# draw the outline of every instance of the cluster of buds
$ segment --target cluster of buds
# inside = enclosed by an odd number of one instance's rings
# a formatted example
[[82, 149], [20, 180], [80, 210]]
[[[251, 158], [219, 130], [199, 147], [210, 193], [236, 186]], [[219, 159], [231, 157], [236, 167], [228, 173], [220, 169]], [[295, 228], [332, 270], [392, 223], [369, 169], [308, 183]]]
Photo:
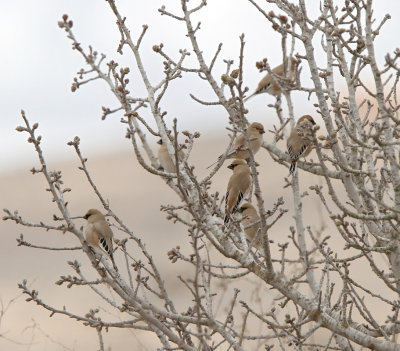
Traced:
[[[136, 111], [129, 111], [131, 112], [126, 112], [124, 115], [125, 118], [126, 116], [128, 120], [131, 118], [140, 118], [138, 112]], [[106, 108], [103, 110], [103, 114], [104, 118], [102, 116], [102, 119], [105, 119], [108, 114], [116, 112], [109, 109], [110, 108]], [[131, 134], [128, 128], [128, 135], [126, 136], [129, 140]]]
[[113, 60], [112, 60], [108, 62], [107, 65], [108, 66], [110, 71], [116, 71], [114, 70], [118, 67], [118, 63]]
[[80, 142], [80, 138], [77, 136], [75, 136], [73, 140], [68, 142], [67, 141], [67, 145], [72, 146], [79, 146]]
[[324, 186], [317, 185], [313, 185], [309, 187], [309, 189], [316, 192], [316, 194], [322, 193], [321, 192], [321, 191], [323, 187]]
[[27, 302], [34, 301], [36, 300], [38, 295], [38, 291], [36, 290], [32, 290], [30, 291], [27, 286], [27, 281], [25, 278], [22, 283], [18, 284], [18, 287], [23, 290], [23, 294], [25, 294], [29, 296], [29, 297], [24, 300]]
[[334, 222], [337, 227], [341, 226], [345, 228], [350, 224], [349, 222], [344, 220], [344, 216], [336, 215], [331, 215], [331, 218]]
[[125, 68], [121, 68], [120, 73], [121, 73], [121, 77], [123, 77], [128, 74], [130, 73], [130, 71], [129, 67], [123, 67]]
[[235, 69], [231, 71], [230, 75], [223, 74], [221, 77], [222, 82], [227, 85], [231, 88], [237, 85], [235, 80], [239, 77], [240, 70], [239, 69]]
[[337, 144], [337, 130], [333, 130], [329, 135], [325, 136], [321, 135], [317, 138], [321, 141], [325, 141], [325, 143], [323, 147], [326, 148], [330, 149], [336, 142]]
[[185, 316], [193, 316], [197, 313], [196, 312], [193, 308], [189, 306], [187, 311], [186, 312], [182, 312], [182, 315]]
[[234, 86], [235, 86], [236, 83], [234, 78], [225, 74], [224, 73], [221, 77], [222, 82], [227, 85], [231, 88]]
[[[237, 96], [236, 96], [228, 99], [228, 102], [229, 106], [232, 110], [239, 111], [240, 109], [240, 98]], [[246, 114], [250, 111], [247, 110], [249, 109], [243, 108], [242, 112], [244, 113], [242, 114]], [[248, 90], [247, 86], [244, 90], [244, 92], [247, 92]]]
[[[78, 81], [78, 78], [76, 77], [73, 78], [73, 82], [71, 87], [71, 91], [74, 92], [80, 87], [80, 85], [87, 83], [89, 81], [83, 81], [83, 79], [84, 75], [88, 73], [84, 69], [80, 69], [79, 73], [78, 71], [78, 76], [81, 81]], [[86, 61], [89, 65], [94, 66], [98, 56], [98, 52], [94, 50], [90, 45], [89, 48], [90, 52], [89, 53], [86, 57]], [[74, 41], [73, 45], [73, 49], [83, 52], [83, 50], [80, 45], [80, 44]], [[105, 54], [104, 56], [102, 53], [100, 62], [105, 58]]]
[[62, 179], [61, 181], [62, 177], [61, 171], [51, 171], [50, 173], [49, 171], [50, 181], [52, 183], [54, 183], [63, 184]]
[[58, 25], [60, 28], [64, 28], [67, 31], [72, 28], [73, 24], [73, 22], [72, 20], [68, 20], [68, 15], [66, 14], [65, 13], [62, 17], [62, 21], [60, 21], [59, 20]]
[[71, 92], [75, 92], [79, 87], [80, 85], [77, 78], [75, 76], [73, 79], [73, 82], [71, 86]]
[[111, 113], [111, 109], [107, 107], [103, 106], [101, 108], [103, 112], [102, 117], [101, 119], [103, 120], [105, 119], [107, 115]]
[[[276, 15], [273, 11], [269, 11], [268, 15], [269, 19], [273, 22], [272, 27], [274, 30], [278, 30], [279, 28], [283, 28], [288, 29], [291, 27], [289, 23], [288, 22], [288, 17], [284, 15]], [[275, 21], [276, 19], [280, 22], [279, 23]]]
[[351, 110], [348, 102], [346, 101], [342, 101], [344, 102], [334, 104], [333, 102], [332, 105], [335, 109], [336, 110], [340, 110], [340, 112], [344, 115], [350, 116], [349, 115], [351, 114]]
[[135, 269], [133, 270], [137, 272], [140, 271], [140, 269], [144, 267], [144, 264], [139, 260], [135, 262], [130, 265]]
[[67, 288], [71, 288], [74, 285], [82, 285], [82, 279], [80, 279], [74, 276], [69, 275], [67, 276], [61, 276], [59, 280], [54, 283], [59, 286], [60, 286], [64, 283], [67, 283]]
[[181, 246], [176, 246], [176, 247], [172, 249], [167, 252], [168, 258], [172, 263], [175, 263], [178, 259], [180, 256], [180, 251], [179, 253], [180, 247]]
[[257, 61], [256, 64], [256, 68], [261, 72], [265, 71], [267, 68], [267, 64], [268, 60], [267, 58], [263, 58], [262, 61]]
[[189, 138], [199, 138], [201, 134], [198, 132], [194, 132], [192, 135], [189, 131], [185, 130], [181, 132], [183, 133], [182, 134], [188, 137]]
[[159, 51], [160, 53], [164, 45], [163, 44], [163, 43], [158, 44], [160, 45], [153, 45], [153, 48], [152, 46], [153, 51], [158, 53]]
[[[15, 130], [19, 132], [28, 131], [29, 133], [29, 129], [25, 127], [19, 126], [18, 126], [14, 129], [17, 129]], [[33, 131], [38, 128], [39, 124], [38, 123], [34, 123], [32, 126], [31, 131]]]
[[96, 309], [90, 309], [89, 312], [85, 314], [85, 317], [88, 319], [95, 319], [100, 320], [100, 318], [96, 317], [96, 314], [100, 311], [97, 307]]
[[30, 135], [27, 140], [28, 143], [32, 143], [36, 145], [39, 145], [41, 141], [42, 137], [40, 135], [35, 138], [34, 133], [34, 131], [38, 128], [39, 124], [38, 123], [34, 123], [30, 129], [28, 124], [28, 127], [18, 126], [14, 129], [19, 132], [23, 132], [25, 131], [29, 133]]
[[[230, 74], [229, 75], [225, 74], [224, 73], [221, 77], [222, 82], [227, 85], [231, 88], [236, 87], [238, 91], [240, 88], [240, 86], [237, 80], [239, 78], [240, 72], [240, 68], [235, 68], [237, 69], [232, 70]], [[232, 97], [228, 99], [228, 102], [229, 106], [232, 110], [239, 111], [244, 114], [248, 113], [248, 110], [242, 110], [243, 105], [240, 103], [240, 99], [239, 96], [232, 96]], [[243, 93], [245, 93], [249, 90], [247, 86], [243, 89]]]
[[335, 27], [331, 33], [330, 32], [330, 36], [335, 37], [335, 36], [337, 37], [344, 33], [345, 31], [346, 33], [346, 29], [342, 28]]
[[319, 77], [324, 79], [331, 75], [332, 75], [332, 71], [328, 70], [323, 70], [319, 73]]
[[231, 77], [235, 79], [238, 78], [240, 72], [239, 69], [236, 69], [232, 71], [230, 75]]
[[124, 249], [128, 240], [127, 238], [121, 240], [116, 238], [113, 238], [113, 242], [118, 246], [123, 248]]
[[124, 77], [130, 72], [130, 71], [129, 67], [125, 67], [120, 69], [120, 74], [114, 73], [114, 76], [119, 80], [121, 84], [117, 85], [117, 91], [125, 95], [127, 95], [130, 93], [129, 90], [126, 89], [126, 85], [129, 83], [129, 79]]
[[[99, 53], [95, 50], [90, 46], [89, 45], [89, 50], [90, 50], [89, 54], [87, 56], [86, 62], [89, 64], [94, 64], [96, 62], [98, 54]], [[82, 78], [82, 71], [83, 71], [82, 69], [79, 73], [81, 76]], [[101, 55], [104, 57], [105, 57], [105, 55]], [[78, 50], [80, 49], [78, 48], [77, 48]]]
[[197, 131], [192, 134], [192, 132], [191, 134], [188, 130], [184, 130], [183, 129], [182, 134], [188, 138], [184, 140], [185, 143], [189, 143], [190, 141], [191, 140], [199, 138], [201, 136], [200, 132], [197, 132]]
[[295, 318], [293, 318], [288, 314], [286, 314], [285, 317], [285, 323], [293, 325], [295, 321]]

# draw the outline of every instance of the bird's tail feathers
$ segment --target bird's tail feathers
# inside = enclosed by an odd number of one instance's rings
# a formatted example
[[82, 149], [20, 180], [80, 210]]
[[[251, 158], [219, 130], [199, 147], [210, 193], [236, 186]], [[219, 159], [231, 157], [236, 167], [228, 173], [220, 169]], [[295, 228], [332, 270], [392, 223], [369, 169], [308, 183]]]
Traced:
[[296, 162], [292, 162], [289, 169], [289, 176], [291, 175], [295, 172], [296, 166]]
[[113, 269], [114, 267], [115, 271], [118, 271], [118, 269], [114, 260], [113, 254], [112, 251], [109, 255], [112, 263], [113, 265]]
[[255, 93], [254, 93], [250, 95], [243, 100], [243, 102], [246, 102], [251, 98], [257, 94]]
[[102, 239], [101, 237], [100, 242], [109, 256], [113, 265], [114, 268], [117, 272], [118, 270], [115, 263], [113, 255], [112, 247], [110, 247], [107, 243], [107, 242], [103, 237]]
[[226, 212], [224, 219], [224, 224], [227, 229], [229, 226], [230, 219], [230, 215], [227, 213]]
[[223, 156], [224, 155], [220, 155], [217, 160], [207, 167], [206, 169], [209, 169], [210, 168], [218, 162], [220, 161]]

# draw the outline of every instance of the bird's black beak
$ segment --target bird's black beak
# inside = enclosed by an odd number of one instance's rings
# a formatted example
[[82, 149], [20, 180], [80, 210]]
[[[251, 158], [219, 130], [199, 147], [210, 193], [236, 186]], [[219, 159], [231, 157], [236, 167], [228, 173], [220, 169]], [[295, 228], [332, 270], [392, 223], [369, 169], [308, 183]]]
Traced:
[[226, 167], [232, 170], [234, 169], [234, 165], [232, 164], [231, 164]]
[[239, 210], [240, 214], [241, 213], [244, 211], [244, 207], [240, 207]]
[[161, 138], [157, 143], [157, 144], [162, 145], [163, 143]]
[[87, 220], [89, 218], [89, 214], [87, 214], [82, 217]]
[[265, 132], [265, 130], [263, 128], [260, 132], [260, 134], [264, 134]]

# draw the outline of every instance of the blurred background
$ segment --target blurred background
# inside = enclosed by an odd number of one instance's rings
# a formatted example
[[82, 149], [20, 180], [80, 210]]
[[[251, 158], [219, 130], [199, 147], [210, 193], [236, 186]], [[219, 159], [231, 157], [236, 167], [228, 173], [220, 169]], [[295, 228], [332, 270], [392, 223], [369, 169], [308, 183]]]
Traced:
[[[125, 48], [123, 57], [116, 52], [120, 38], [114, 16], [105, 1], [86, 1], [68, 0], [2, 1], [0, 3], [1, 73], [0, 117], [0, 208], [17, 209], [26, 220], [50, 222], [56, 210], [41, 175], [31, 175], [29, 170], [38, 164], [32, 145], [26, 142], [27, 135], [15, 131], [15, 127], [22, 124], [19, 110], [24, 109], [31, 123], [39, 122], [39, 134], [43, 136], [42, 146], [50, 169], [62, 170], [65, 184], [73, 190], [67, 195], [72, 215], [83, 215], [88, 208], [101, 206], [78, 167], [79, 163], [73, 149], [65, 144], [77, 135], [81, 138], [81, 152], [89, 159], [88, 166], [96, 183], [113, 208], [133, 231], [143, 238], [167, 277], [167, 284], [174, 299], [188, 298], [177, 283], [176, 275], [191, 276], [188, 266], [168, 263], [166, 252], [176, 245], [187, 246], [188, 238], [183, 227], [171, 224], [159, 210], [162, 204], [177, 203], [178, 199], [161, 179], [147, 174], [138, 164], [118, 113], [101, 120], [101, 106], [112, 108], [119, 106], [104, 81], [97, 80], [81, 87], [73, 94], [70, 89], [73, 78], [81, 68], [86, 68], [79, 53], [71, 49], [71, 42], [56, 24], [65, 13], [74, 22], [73, 31], [84, 49], [89, 45], [99, 52], [107, 55], [106, 61], [113, 59], [122, 65], [130, 67], [131, 93], [135, 98], [144, 96], [144, 87], [135, 68], [133, 55]], [[78, 245], [73, 236], [23, 228], [8, 221], [0, 223], [2, 242], [0, 246], [0, 295], [4, 312], [0, 326], [0, 350], [65, 350], [96, 349], [97, 337], [94, 331], [63, 316], [49, 317], [49, 313], [20, 297], [17, 284], [27, 278], [29, 286], [38, 290], [43, 300], [59, 308], [66, 306], [70, 311], [82, 314], [99, 304], [86, 289], [59, 287], [54, 284], [60, 276], [73, 273], [66, 261], [77, 259], [86, 265], [88, 277], [91, 273], [86, 258], [78, 252], [56, 252], [17, 247], [16, 238], [23, 234], [25, 239], [39, 245], [47, 244], [59, 247]], [[258, 11], [245, 1], [235, 2], [221, 0], [212, 2], [193, 18], [202, 24], [197, 36], [205, 57], [210, 61], [221, 41], [223, 46], [213, 74], [217, 79], [226, 71], [222, 59], [233, 59], [237, 68], [240, 44], [239, 36], [245, 32], [244, 82], [252, 92], [262, 76], [256, 68], [255, 62], [267, 57], [272, 68], [281, 63], [280, 37]], [[179, 130], [199, 131], [201, 135], [190, 158], [200, 176], [206, 175], [206, 169], [225, 148], [229, 140], [227, 136], [227, 114], [220, 107], [199, 105], [189, 97], [189, 92], [206, 101], [216, 101], [209, 86], [194, 74], [185, 74], [182, 79], [173, 81], [161, 105], [168, 113], [165, 119], [170, 126], [177, 117]], [[165, 51], [176, 59], [179, 49], [191, 49], [183, 24], [158, 13], [163, 1], [139, 2], [121, 0], [116, 2], [135, 39], [144, 24], [150, 25], [141, 47], [142, 58], [153, 85], [162, 79], [163, 59], [151, 50], [153, 45], [163, 43]], [[265, 151], [261, 150], [257, 156], [266, 205], [270, 209], [278, 196], [283, 196], [289, 209], [291, 192], [283, 187], [287, 169], [274, 163]], [[141, 332], [131, 333], [128, 346], [121, 336], [127, 337], [127, 331], [112, 331], [105, 335], [105, 344], [122, 351], [130, 349], [145, 350], [154, 349], [152, 336]], [[272, 96], [260, 95], [247, 102], [249, 120], [262, 122], [268, 130], [277, 121], [274, 111], [266, 105], [276, 102]], [[381, 65], [387, 52], [393, 52], [397, 44], [393, 36], [400, 28], [398, 18], [392, 18], [383, 28], [376, 42], [376, 53]], [[304, 199], [306, 217], [316, 230], [327, 226], [322, 210], [313, 195]], [[292, 93], [297, 117], [307, 112], [314, 115], [313, 96], [309, 101], [305, 93]], [[379, 21], [387, 13], [400, 14], [400, 3], [389, 0], [375, 2], [375, 15]], [[289, 235], [289, 226], [294, 224], [290, 211], [271, 235], [278, 239]], [[224, 167], [214, 179], [212, 190], [224, 193], [230, 172]], [[311, 86], [307, 67], [303, 64], [301, 80], [304, 86]], [[168, 1], [167, 10], [179, 14], [179, 1]], [[319, 179], [302, 176], [302, 185], [319, 184]], [[142, 115], [150, 125], [154, 125], [149, 111], [143, 111]], [[310, 16], [316, 18], [318, 7], [309, 5]], [[198, 67], [192, 54], [185, 66]], [[157, 152], [156, 139], [149, 135], [149, 142]], [[104, 314], [114, 320], [119, 316], [108, 310]], [[271, 140], [273, 134], [267, 133], [264, 139]], [[301, 47], [296, 47], [295, 52], [303, 52]], [[325, 63], [320, 55], [321, 67]], [[283, 141], [277, 145], [284, 149]], [[230, 295], [232, 289], [223, 292]]]

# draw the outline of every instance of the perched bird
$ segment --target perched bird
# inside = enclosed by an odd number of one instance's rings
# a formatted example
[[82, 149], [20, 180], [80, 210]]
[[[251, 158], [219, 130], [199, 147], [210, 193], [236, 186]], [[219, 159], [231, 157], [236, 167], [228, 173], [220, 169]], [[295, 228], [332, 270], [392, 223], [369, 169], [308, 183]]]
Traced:
[[296, 167], [296, 163], [300, 157], [305, 157], [311, 152], [312, 148], [312, 137], [311, 130], [312, 132], [312, 127], [316, 124], [313, 118], [309, 115], [304, 115], [298, 119], [296, 126], [292, 131], [290, 135], [287, 140], [287, 147], [289, 155], [291, 159], [291, 165], [289, 171], [289, 175], [294, 173]]
[[247, 239], [253, 243], [255, 247], [259, 247], [262, 245], [262, 241], [259, 235], [259, 231], [261, 226], [260, 222], [260, 218], [254, 206], [250, 202], [246, 202], [239, 208], [239, 212], [243, 215], [241, 222], [244, 228], [245, 234], [246, 232]]
[[89, 209], [84, 218], [87, 220], [87, 224], [85, 232], [87, 242], [94, 248], [100, 248], [99, 243], [101, 244], [104, 249], [110, 257], [112, 262], [115, 269], [117, 269], [115, 263], [113, 256], [113, 246], [112, 241], [113, 237], [113, 233], [106, 220], [104, 216], [101, 212], [96, 209]]
[[[276, 83], [275, 79], [272, 74], [268, 73], [261, 79], [254, 93], [245, 99], [245, 101], [256, 95], [264, 93], [268, 93], [275, 96], [281, 94], [281, 89], [277, 83]], [[287, 73], [286, 77], [290, 80], [294, 79], [295, 70], [296, 72], [297, 60], [292, 56], [290, 61], [286, 57], [285, 61]], [[282, 64], [272, 69], [272, 72], [282, 78], [285, 78], [285, 68], [283, 62]], [[290, 71], [289, 68], [289, 61], [290, 63]]]
[[[165, 172], [172, 173], [176, 173], [176, 166], [174, 162], [172, 160], [169, 154], [166, 146], [163, 142], [161, 138], [157, 143], [161, 146], [160, 147], [158, 151], [158, 159], [161, 166], [164, 170]], [[178, 154], [179, 155], [179, 159], [182, 160], [185, 156], [183, 151], [181, 149]]]
[[[249, 149], [245, 134], [241, 132], [234, 140], [230, 149], [227, 154], [226, 158], [229, 159], [234, 158], [239, 159], [243, 159], [248, 160], [250, 157]], [[263, 140], [263, 135], [265, 132], [264, 128], [262, 124], [258, 122], [253, 122], [247, 129], [247, 133], [249, 140], [250, 144], [250, 148], [254, 154], [258, 152], [262, 144]], [[220, 155], [217, 161], [208, 167], [209, 168], [221, 159], [224, 155]]]
[[241, 159], [236, 159], [227, 167], [233, 170], [233, 173], [230, 178], [228, 183], [226, 196], [225, 199], [225, 214], [224, 223], [226, 224], [229, 222], [231, 215], [237, 211], [243, 199], [247, 196], [250, 191], [252, 182], [251, 172], [249, 167], [245, 161]]

